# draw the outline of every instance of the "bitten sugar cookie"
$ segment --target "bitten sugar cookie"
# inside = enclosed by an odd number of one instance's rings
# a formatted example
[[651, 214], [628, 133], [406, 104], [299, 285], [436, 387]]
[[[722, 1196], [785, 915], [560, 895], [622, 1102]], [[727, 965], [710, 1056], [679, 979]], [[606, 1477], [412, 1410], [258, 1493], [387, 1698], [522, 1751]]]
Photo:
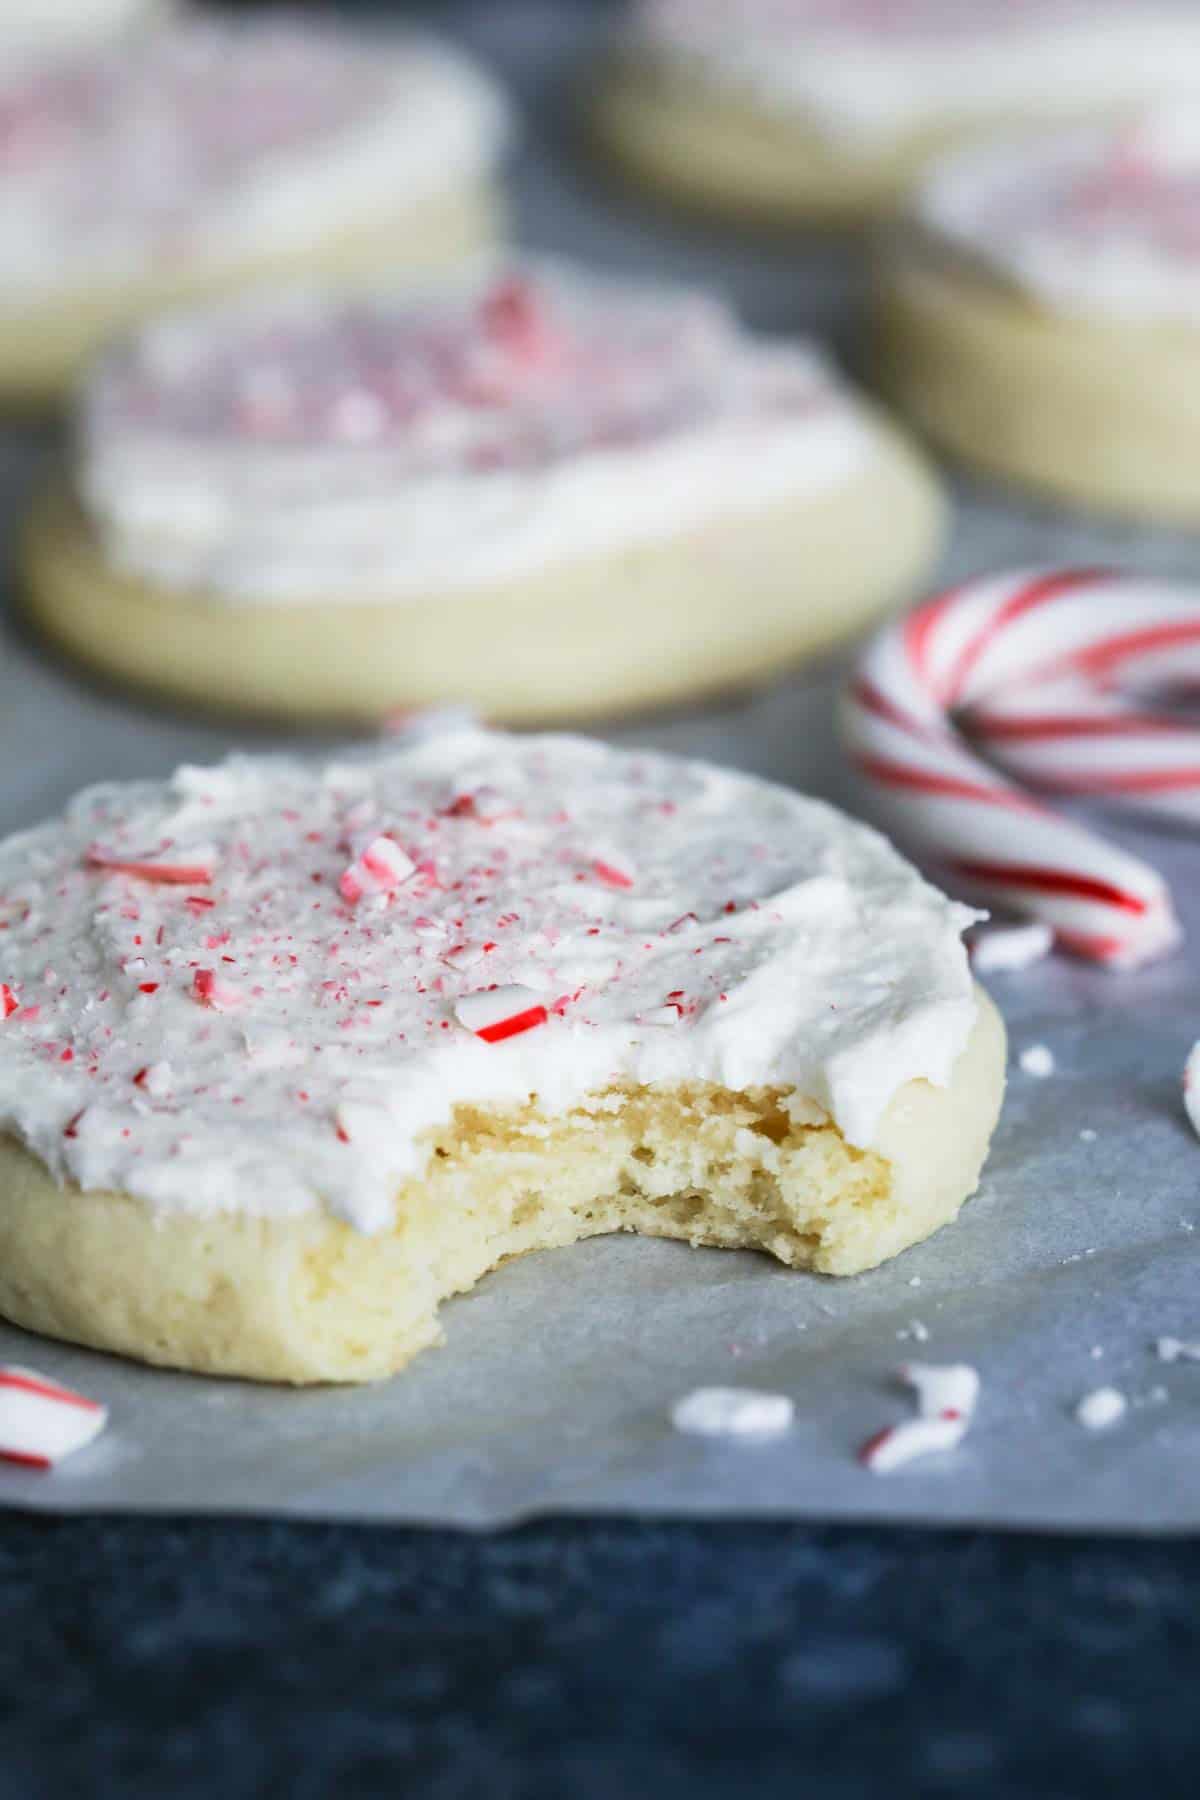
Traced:
[[597, 102], [598, 127], [607, 149], [635, 175], [687, 200], [745, 217], [852, 219], [894, 203], [934, 151], [1003, 126], [1120, 115], [1165, 98], [1200, 99], [1200, 19], [1188, 0], [907, 0], [885, 5], [867, 0], [633, 0]]
[[438, 1338], [437, 1306], [511, 1255], [617, 1229], [771, 1252], [788, 1265], [842, 1275], [868, 1269], [951, 1220], [976, 1183], [1001, 1100], [1005, 1051], [1000, 1018], [970, 978], [960, 933], [974, 916], [929, 887], [882, 838], [818, 802], [709, 766], [562, 737], [520, 739], [470, 731], [320, 766], [264, 757], [181, 771], [168, 783], [92, 789], [58, 820], [0, 845], [0, 1200], [0, 1312], [26, 1328], [173, 1366], [297, 1382], [379, 1378]]
[[400, 34], [366, 34], [269, 15], [260, 20], [180, 19], [106, 47], [0, 69], [0, 398], [33, 403], [55, 397], [85, 354], [117, 328], [173, 302], [275, 274], [314, 271], [347, 278], [373, 270], [422, 270], [450, 263], [493, 236], [492, 176], [507, 133], [507, 108], [487, 78], [455, 53], [425, 38]]
[[945, 447], [987, 473], [1087, 507], [1169, 522], [1200, 525], [1200, 418], [1194, 401], [1200, 376], [1200, 109], [1159, 112], [1126, 129], [1084, 128], [1019, 144], [1004, 142], [948, 160], [933, 171], [915, 197], [909, 222], [893, 233], [880, 272], [878, 331], [881, 381], [898, 405]]
[[507, 721], [564, 720], [696, 695], [759, 678], [856, 630], [925, 576], [941, 542], [943, 503], [923, 461], [809, 350], [751, 340], [719, 305], [695, 294], [647, 292], [564, 271], [519, 268], [421, 300], [340, 302], [295, 294], [162, 323], [101, 365], [80, 401], [71, 485], [47, 498], [32, 524], [27, 551], [30, 606], [45, 630], [90, 664], [189, 702], [300, 717], [363, 719], [450, 699]]

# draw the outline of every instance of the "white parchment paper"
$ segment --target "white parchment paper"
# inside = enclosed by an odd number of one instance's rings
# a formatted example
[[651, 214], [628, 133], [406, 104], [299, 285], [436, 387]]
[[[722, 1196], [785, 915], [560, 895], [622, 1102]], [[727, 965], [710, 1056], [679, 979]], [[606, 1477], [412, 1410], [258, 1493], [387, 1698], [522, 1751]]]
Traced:
[[[47, 1476], [0, 1465], [0, 1504], [56, 1510], [224, 1511], [496, 1527], [542, 1511], [887, 1519], [1145, 1531], [1200, 1529], [1200, 1366], [1156, 1360], [1158, 1336], [1200, 1337], [1200, 1150], [1180, 1105], [1180, 1068], [1200, 1026], [1200, 839], [1121, 832], [1170, 874], [1192, 947], [1137, 976], [1108, 976], [1059, 959], [993, 981], [1015, 1049], [1008, 1104], [982, 1189], [956, 1225], [879, 1272], [842, 1283], [787, 1272], [763, 1258], [626, 1239], [603, 1240], [518, 1261], [445, 1308], [446, 1348], [426, 1354], [401, 1378], [373, 1389], [293, 1392], [146, 1370], [0, 1328], [0, 1360], [28, 1363], [109, 1403], [111, 1428], [95, 1445]], [[853, 355], [858, 290], [847, 251], [746, 246], [621, 205], [566, 153], [570, 121], [563, 80], [580, 46], [567, 9], [540, 3], [465, 11], [462, 26], [540, 104], [517, 176], [518, 213], [526, 239], [619, 267], [714, 279], [763, 327], [822, 330]], [[0, 617], [0, 831], [35, 822], [85, 781], [153, 774], [275, 737], [170, 716], [85, 683], [32, 646], [12, 615]], [[829, 724], [838, 670], [826, 668], [704, 713], [646, 720], [606, 733], [614, 740], [705, 755], [849, 802]], [[1107, 560], [1165, 573], [1197, 574], [1200, 544], [1170, 536], [1085, 527], [965, 491], [944, 579], [1020, 561]], [[853, 1459], [861, 1440], [911, 1409], [891, 1373], [907, 1357], [975, 1362], [985, 1383], [974, 1427], [960, 1451], [885, 1479], [867, 1474]], [[697, 1384], [748, 1384], [791, 1393], [798, 1413], [792, 1434], [762, 1448], [681, 1438], [669, 1426], [670, 1403]], [[0, 444], [0, 482], [6, 537], [53, 446], [11, 433]], [[1103, 1383], [1121, 1388], [1131, 1408], [1112, 1431], [1090, 1435], [1073, 1418], [1079, 1397]], [[1015, 1053], [1038, 1042], [1054, 1051], [1057, 1072], [1041, 1081], [1015, 1068]]]

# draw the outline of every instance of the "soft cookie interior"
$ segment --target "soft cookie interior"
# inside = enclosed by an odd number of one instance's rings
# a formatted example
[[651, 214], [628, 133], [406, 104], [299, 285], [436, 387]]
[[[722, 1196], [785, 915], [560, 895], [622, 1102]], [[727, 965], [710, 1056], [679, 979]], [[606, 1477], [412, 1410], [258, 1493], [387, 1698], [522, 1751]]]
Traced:
[[0, 1139], [0, 1311], [20, 1325], [67, 1340], [198, 1371], [298, 1383], [367, 1381], [388, 1375], [440, 1338], [438, 1306], [511, 1256], [617, 1230], [722, 1247], [765, 1250], [790, 1267], [846, 1276], [871, 1268], [949, 1222], [976, 1185], [1004, 1091], [1005, 1038], [998, 1012], [980, 991], [976, 1025], [946, 1089], [913, 1081], [895, 1095], [871, 1151], [854, 1149], [820, 1109], [787, 1089], [728, 1090], [703, 1083], [662, 1088], [617, 1086], [591, 1095], [564, 1116], [547, 1116], [535, 1103], [502, 1112], [464, 1105], [432, 1140], [426, 1172], [400, 1188], [391, 1229], [372, 1237], [322, 1213], [288, 1219], [164, 1214], [131, 1197], [58, 1188], [40, 1161], [11, 1139]]

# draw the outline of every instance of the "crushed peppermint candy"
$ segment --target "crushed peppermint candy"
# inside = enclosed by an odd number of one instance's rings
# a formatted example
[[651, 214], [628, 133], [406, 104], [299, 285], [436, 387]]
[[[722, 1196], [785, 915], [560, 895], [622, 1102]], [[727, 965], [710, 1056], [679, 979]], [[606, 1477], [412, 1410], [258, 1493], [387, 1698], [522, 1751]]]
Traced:
[[400, 846], [387, 836], [375, 836], [343, 873], [339, 882], [339, 893], [350, 904], [355, 904], [367, 894], [393, 894], [417, 872], [417, 865]]
[[42, 1470], [50, 1469], [59, 1461], [92, 1442], [104, 1428], [108, 1417], [106, 1407], [28, 1368], [15, 1365], [0, 1366], [0, 1460]]
[[1076, 1420], [1089, 1431], [1103, 1431], [1118, 1423], [1125, 1415], [1128, 1409], [1127, 1399], [1117, 1388], [1106, 1386], [1091, 1391], [1078, 1402], [1075, 1411]]
[[778, 1393], [748, 1389], [709, 1387], [695, 1390], [674, 1403], [671, 1410], [671, 1423], [678, 1433], [705, 1437], [762, 1440], [783, 1435], [792, 1428], [794, 1420], [794, 1404], [788, 1396]]
[[162, 858], [143, 857], [137, 858], [122, 857], [93, 847], [88, 850], [86, 860], [90, 867], [109, 873], [121, 874], [152, 884], [199, 886], [210, 884], [215, 876], [212, 867], [202, 862], [173, 863]]
[[898, 1372], [901, 1380], [915, 1392], [918, 1416], [880, 1431], [860, 1448], [859, 1461], [874, 1474], [889, 1474], [917, 1459], [956, 1448], [962, 1441], [971, 1423], [980, 1391], [979, 1373], [969, 1365], [937, 1365], [907, 1364]]
[[234, 985], [223, 979], [210, 969], [197, 969], [194, 974], [192, 991], [194, 999], [199, 1003], [216, 1011], [230, 1011], [244, 1004], [244, 996]]
[[[649, 287], [550, 262], [515, 259], [501, 267], [479, 265], [432, 292], [259, 296], [203, 314], [156, 320], [101, 361], [82, 391], [78, 490], [119, 564], [177, 592], [200, 585], [216, 603], [306, 602], [325, 595], [376, 602], [515, 579], [579, 554], [581, 530], [596, 552], [675, 537], [720, 511], [837, 487], [875, 455], [874, 428], [813, 345], [768, 343], [745, 330], [730, 309], [703, 291]], [[205, 531], [163, 528], [182, 487], [210, 496]], [[630, 872], [600, 839], [594, 852], [615, 887], [631, 886]], [[256, 395], [265, 368], [284, 376], [285, 404]], [[406, 713], [396, 726], [403, 741], [430, 735]], [[524, 497], [519, 507], [497, 505], [516, 483]]]
[[460, 1024], [487, 1043], [497, 1043], [548, 1023], [549, 1013], [543, 999], [530, 988], [514, 985], [479, 991], [465, 995], [455, 1003], [455, 1014]]
[[1169, 1364], [1181, 1361], [1200, 1363], [1200, 1341], [1189, 1341], [1170, 1336], [1161, 1336], [1156, 1341], [1155, 1349], [1159, 1360]]

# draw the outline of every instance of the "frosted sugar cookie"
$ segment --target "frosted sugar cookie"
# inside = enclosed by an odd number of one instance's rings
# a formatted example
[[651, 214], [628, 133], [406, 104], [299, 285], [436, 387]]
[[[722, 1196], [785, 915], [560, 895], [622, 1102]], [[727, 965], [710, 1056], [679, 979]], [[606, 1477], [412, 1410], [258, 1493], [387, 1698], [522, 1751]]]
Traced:
[[915, 196], [910, 221], [892, 234], [880, 271], [878, 326], [881, 380], [898, 405], [945, 447], [988, 473], [1082, 505], [1149, 519], [1200, 525], [1200, 417], [1194, 400], [1200, 378], [1200, 105], [1155, 113], [1124, 129], [1080, 128], [1024, 143], [1005, 142], [950, 158], [932, 171]]
[[749, 339], [722, 307], [697, 294], [647, 292], [556, 269], [517, 268], [423, 299], [341, 302], [295, 294], [159, 324], [100, 366], [82, 394], [71, 479], [40, 507], [27, 542], [29, 602], [42, 627], [87, 662], [185, 701], [302, 717], [362, 719], [451, 698], [504, 720], [562, 720], [691, 696], [758, 678], [855, 630], [925, 576], [940, 542], [943, 505], [923, 461], [808, 350]]
[[343, 278], [383, 268], [405, 271], [446, 265], [493, 235], [492, 175], [507, 131], [506, 105], [482, 74], [456, 54], [423, 37], [395, 34], [361, 35], [333, 26], [270, 15], [241, 21], [190, 17], [133, 35], [119, 44], [7, 67], [0, 57], [0, 397], [33, 403], [55, 395], [89, 349], [116, 328], [165, 304], [282, 272], [316, 270]]
[[598, 126], [606, 148], [632, 173], [681, 198], [745, 217], [853, 219], [893, 203], [936, 150], [1006, 125], [1118, 115], [1162, 98], [1200, 98], [1200, 15], [1184, 0], [906, 0], [883, 6], [868, 0], [633, 0], [597, 102]]
[[950, 1221], [975, 1186], [1001, 1101], [1005, 1048], [999, 1016], [971, 981], [960, 933], [975, 915], [930, 888], [880, 836], [814, 800], [705, 765], [568, 738], [463, 732], [322, 765], [249, 757], [152, 783], [92, 789], [58, 819], [0, 846], [0, 1314], [30, 1329], [168, 1365], [293, 1382], [379, 1378], [439, 1338], [437, 1307], [510, 1255], [616, 1229], [769, 1252], [791, 1266], [844, 1275], [870, 1268]]

